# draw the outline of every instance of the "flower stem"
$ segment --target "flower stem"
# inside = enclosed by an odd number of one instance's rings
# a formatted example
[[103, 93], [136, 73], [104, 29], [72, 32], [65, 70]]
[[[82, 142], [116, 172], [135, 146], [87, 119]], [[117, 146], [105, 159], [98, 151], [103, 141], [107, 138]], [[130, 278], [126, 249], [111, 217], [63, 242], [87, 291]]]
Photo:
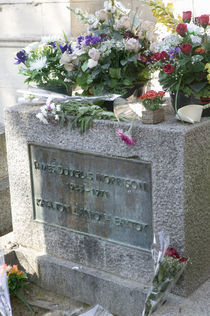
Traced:
[[183, 121], [178, 113], [177, 107], [178, 95], [181, 83], [182, 77], [180, 77], [177, 87], [176, 91], [175, 102], [175, 111], [181, 121], [183, 122]]

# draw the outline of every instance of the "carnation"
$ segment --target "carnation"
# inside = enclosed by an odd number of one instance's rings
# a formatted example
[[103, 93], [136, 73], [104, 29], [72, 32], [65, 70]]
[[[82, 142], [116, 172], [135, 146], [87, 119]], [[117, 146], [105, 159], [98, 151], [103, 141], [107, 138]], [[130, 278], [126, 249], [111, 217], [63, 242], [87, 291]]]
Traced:
[[190, 54], [192, 51], [192, 45], [189, 43], [182, 43], [184, 44], [180, 45], [180, 50], [181, 48], [182, 53], [186, 54]]
[[166, 73], [170, 74], [174, 72], [175, 70], [173, 65], [169, 64], [163, 66], [163, 71]]
[[176, 28], [176, 32], [181, 36], [184, 36], [186, 33], [188, 29], [187, 28], [187, 24], [181, 23], [179, 24], [178, 24]]

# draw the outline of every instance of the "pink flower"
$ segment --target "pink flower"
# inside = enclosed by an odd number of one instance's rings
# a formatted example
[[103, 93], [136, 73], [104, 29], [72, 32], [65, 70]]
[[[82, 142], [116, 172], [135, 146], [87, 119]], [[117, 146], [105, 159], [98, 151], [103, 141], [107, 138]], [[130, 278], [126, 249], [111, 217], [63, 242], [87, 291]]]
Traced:
[[121, 140], [125, 142], [127, 145], [131, 146], [135, 144], [135, 141], [133, 137], [127, 133], [124, 133], [122, 129], [118, 129], [116, 133], [117, 136], [121, 138]]

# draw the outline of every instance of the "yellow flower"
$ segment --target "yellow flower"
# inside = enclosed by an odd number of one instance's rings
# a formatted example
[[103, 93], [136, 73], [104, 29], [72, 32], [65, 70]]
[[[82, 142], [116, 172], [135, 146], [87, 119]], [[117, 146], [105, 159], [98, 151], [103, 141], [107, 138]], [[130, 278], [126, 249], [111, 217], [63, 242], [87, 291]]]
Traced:
[[210, 72], [207, 76], [208, 83], [210, 84]]
[[155, 1], [153, 0], [149, 0], [146, 2], [150, 7], [152, 11], [153, 15], [153, 16], [157, 18], [157, 22], [160, 23], [164, 24], [167, 28], [167, 29], [173, 31], [171, 32], [175, 32], [176, 31], [176, 27], [178, 24], [183, 22], [181, 16], [178, 16], [178, 19], [175, 19], [173, 12], [174, 11], [173, 4], [174, 3], [169, 3], [165, 6], [162, 0]]
[[209, 74], [210, 72], [210, 63], [207, 63], [205, 66], [205, 70], [206, 68]]

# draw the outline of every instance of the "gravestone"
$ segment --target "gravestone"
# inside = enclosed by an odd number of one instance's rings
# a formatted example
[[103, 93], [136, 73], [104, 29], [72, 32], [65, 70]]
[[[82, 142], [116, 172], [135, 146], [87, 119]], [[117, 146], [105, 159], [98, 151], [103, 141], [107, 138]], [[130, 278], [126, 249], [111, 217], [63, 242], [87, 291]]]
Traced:
[[4, 235], [12, 230], [12, 223], [11, 212], [10, 201], [9, 182], [8, 178], [7, 161], [6, 146], [4, 128], [2, 124], [0, 122], [0, 236]]
[[125, 130], [129, 128], [129, 124], [106, 121], [95, 121], [93, 128], [84, 134], [70, 128], [70, 121], [63, 128], [56, 122], [46, 125], [42, 124], [36, 117], [40, 107], [19, 105], [6, 110], [6, 131], [9, 173], [11, 192], [14, 238], [22, 247], [17, 254], [19, 260], [29, 273], [37, 273], [39, 285], [91, 305], [99, 304], [112, 313], [121, 316], [133, 316], [141, 313], [150, 281], [153, 274], [153, 262], [150, 251], [153, 234], [163, 230], [170, 234], [171, 244], [181, 254], [190, 257], [191, 261], [184, 274], [183, 279], [176, 290], [181, 295], [188, 295], [210, 276], [210, 254], [209, 250], [210, 238], [210, 150], [209, 146], [210, 132], [210, 122], [207, 118], [192, 126], [176, 121], [174, 115], [167, 116], [165, 122], [155, 125], [143, 125], [140, 121], [133, 126], [133, 133], [136, 143], [133, 147], [126, 146], [115, 134], [119, 126]]

